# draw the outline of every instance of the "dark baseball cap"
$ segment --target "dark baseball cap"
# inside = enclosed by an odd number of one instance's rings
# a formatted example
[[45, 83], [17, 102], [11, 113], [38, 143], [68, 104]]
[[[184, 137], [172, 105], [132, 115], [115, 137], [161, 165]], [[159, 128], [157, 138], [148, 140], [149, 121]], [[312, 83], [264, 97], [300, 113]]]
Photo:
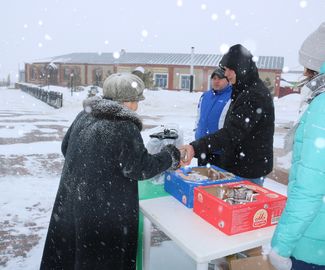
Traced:
[[222, 67], [217, 67], [213, 72], [211, 75], [210, 79], [211, 77], [211, 79], [215, 76], [216, 76], [220, 79], [222, 79], [226, 78], [224, 73], [225, 73], [224, 69], [220, 68]]

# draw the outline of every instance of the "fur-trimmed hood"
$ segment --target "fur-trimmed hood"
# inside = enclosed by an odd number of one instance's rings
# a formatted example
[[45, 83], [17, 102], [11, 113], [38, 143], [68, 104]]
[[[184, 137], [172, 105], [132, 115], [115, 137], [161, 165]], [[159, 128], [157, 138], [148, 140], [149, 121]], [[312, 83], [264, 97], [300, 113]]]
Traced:
[[138, 127], [141, 132], [142, 128], [142, 122], [137, 114], [121, 104], [117, 102], [106, 99], [96, 96], [84, 100], [83, 105], [84, 111], [91, 114], [96, 118], [112, 120], [118, 121], [121, 120], [127, 120], [131, 121]]

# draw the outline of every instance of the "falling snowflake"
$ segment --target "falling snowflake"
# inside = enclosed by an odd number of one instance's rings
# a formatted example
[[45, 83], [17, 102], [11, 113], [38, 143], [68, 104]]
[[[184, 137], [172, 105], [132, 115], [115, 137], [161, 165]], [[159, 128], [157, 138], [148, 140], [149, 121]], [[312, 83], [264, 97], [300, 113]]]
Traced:
[[325, 147], [325, 138], [317, 138], [314, 143], [314, 144], [317, 148], [321, 149]]
[[285, 73], [289, 72], [290, 68], [288, 66], [284, 66], [282, 70], [284, 73]]
[[29, 27], [28, 26], [27, 24], [23, 24], [25, 25], [23, 26], [25, 29]]
[[141, 33], [142, 36], [146, 38], [148, 35], [148, 31], [146, 30], [142, 30]]
[[211, 167], [211, 164], [209, 163], [207, 163], [206, 167], [209, 168]]
[[40, 48], [44, 46], [43, 45], [40, 41], [38, 44], [39, 49]]
[[183, 5], [183, 1], [181, 0], [177, 0], [177, 3], [176, 3], [178, 7], [182, 7]]
[[306, 8], [308, 4], [307, 1], [303, 1], [305, 0], [301, 1], [300, 2], [299, 4], [301, 8]]
[[231, 11], [232, 10], [228, 9], [225, 11], [225, 15], [228, 16], [230, 15]]
[[52, 40], [52, 37], [50, 35], [46, 34], [45, 33], [44, 38], [45, 40], [50, 41]]
[[257, 56], [253, 56], [252, 60], [255, 62], [259, 62], [258, 61], [259, 58]]
[[85, 109], [86, 114], [87, 113], [91, 113], [92, 110], [90, 106], [86, 106]]
[[104, 42], [105, 45], [108, 45], [109, 43], [108, 39], [107, 41], [106, 39]]
[[206, 10], [207, 9], [207, 5], [205, 4], [201, 4], [201, 8], [202, 10]]
[[38, 21], [39, 26], [43, 26], [43, 21], [41, 20]]
[[233, 13], [230, 17], [231, 20], [235, 20], [236, 19], [236, 15], [234, 14]]
[[138, 83], [136, 82], [132, 82], [131, 85], [134, 89], [135, 88], [138, 86]]
[[243, 152], [240, 152], [240, 157], [243, 157], [241, 158], [245, 157], [245, 154]]
[[248, 123], [250, 122], [250, 119], [249, 118], [245, 118], [245, 122]]
[[219, 49], [221, 53], [221, 54], [225, 54], [229, 51], [229, 47], [230, 48], [228, 44], [223, 43], [223, 45], [222, 43]]
[[114, 52], [113, 55], [114, 58], [116, 59], [120, 58], [120, 53], [118, 52]]
[[211, 15], [211, 19], [215, 21], [218, 19], [218, 15], [214, 13]]
[[201, 159], [206, 159], [206, 154], [204, 153], [201, 154]]

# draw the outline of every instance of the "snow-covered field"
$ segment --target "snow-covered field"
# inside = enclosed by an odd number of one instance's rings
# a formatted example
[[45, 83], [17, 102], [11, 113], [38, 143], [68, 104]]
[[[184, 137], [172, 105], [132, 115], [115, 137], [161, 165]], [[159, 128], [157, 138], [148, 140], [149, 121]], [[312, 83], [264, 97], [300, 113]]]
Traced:
[[[52, 207], [56, 192], [63, 162], [63, 158], [60, 152], [60, 144], [66, 130], [82, 107], [81, 102], [87, 95], [86, 91], [71, 94], [68, 89], [51, 86], [51, 90], [64, 92], [64, 107], [60, 109], [55, 109], [19, 90], [0, 88], [0, 269], [12, 270], [17, 269], [38, 269]], [[193, 139], [193, 130], [196, 117], [196, 107], [201, 93], [191, 93], [184, 91], [147, 91], [145, 93], [146, 100], [140, 103], [138, 114], [142, 117], [145, 128], [142, 133], [145, 143], [149, 141], [149, 136], [152, 132], [151, 128], [168, 124], [177, 124], [184, 133], [184, 142], [189, 144]], [[283, 139], [288, 129], [297, 118], [297, 112], [300, 98], [298, 94], [294, 94], [275, 100], [276, 114], [276, 130], [274, 145], [277, 156], [275, 166], [277, 170], [286, 173], [290, 166], [290, 154], [284, 155], [281, 149], [284, 143]], [[194, 262], [168, 241], [153, 249], [152, 256], [154, 257], [152, 269], [194, 269]], [[171, 255], [178, 254], [175, 259], [165, 263], [175, 262], [174, 267], [159, 263], [162, 251]], [[277, 174], [273, 174], [273, 179], [277, 179]], [[268, 181], [267, 185], [272, 185], [272, 181]]]

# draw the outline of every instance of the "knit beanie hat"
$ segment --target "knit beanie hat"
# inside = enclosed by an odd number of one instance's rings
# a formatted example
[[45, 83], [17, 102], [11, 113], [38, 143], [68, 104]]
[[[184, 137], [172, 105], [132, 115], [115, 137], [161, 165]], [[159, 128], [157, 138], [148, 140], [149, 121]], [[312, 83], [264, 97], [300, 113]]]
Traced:
[[118, 73], [110, 75], [104, 82], [103, 87], [103, 96], [114, 101], [121, 102], [125, 102], [140, 101], [146, 99], [143, 95], [143, 91], [145, 87], [143, 81], [137, 76], [132, 74], [126, 73]]
[[220, 79], [226, 78], [224, 74], [225, 73], [224, 69], [220, 68], [222, 67], [217, 67], [213, 72], [211, 75], [211, 79], [213, 79], [214, 76], [216, 76]]
[[318, 28], [317, 30], [312, 33], [306, 38], [301, 47], [299, 51], [299, 61], [302, 66], [311, 70], [318, 72], [320, 72], [320, 69], [325, 60], [325, 22], [323, 22]]

